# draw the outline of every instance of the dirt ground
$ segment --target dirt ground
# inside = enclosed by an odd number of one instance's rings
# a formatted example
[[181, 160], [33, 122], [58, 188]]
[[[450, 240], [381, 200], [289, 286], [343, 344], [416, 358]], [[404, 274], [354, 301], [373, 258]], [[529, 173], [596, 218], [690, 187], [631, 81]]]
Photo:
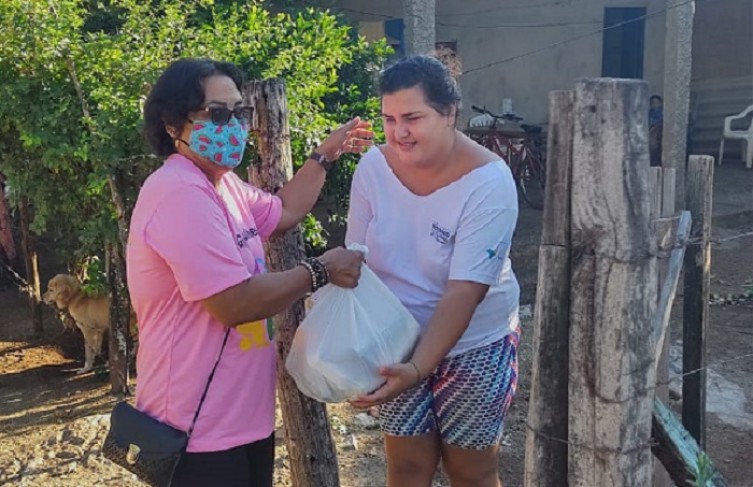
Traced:
[[[74, 331], [65, 331], [51, 309], [45, 309], [45, 335], [41, 338], [32, 338], [27, 302], [14, 288], [0, 289], [0, 462], [0, 484], [28, 486], [84, 486], [107, 485], [130, 486], [144, 485], [100, 456], [100, 446], [108, 425], [108, 412], [116, 400], [110, 395], [107, 374], [102, 371], [77, 376], [74, 371], [82, 365], [83, 350], [60, 346], [60, 342], [75, 343]], [[753, 300], [735, 299], [731, 295], [743, 294], [753, 287], [753, 235], [716, 243], [712, 249], [712, 293], [718, 295], [711, 307], [708, 350], [709, 371], [707, 433], [709, 455], [726, 476], [730, 487], [753, 487], [753, 464], [750, 460], [753, 444]], [[337, 446], [340, 463], [341, 484], [345, 487], [379, 487], [384, 485], [384, 460], [380, 436], [371, 419], [343, 404], [329, 407], [333, 433]], [[753, 172], [726, 164], [716, 175], [714, 238], [721, 240], [753, 231]], [[531, 318], [524, 318], [524, 333], [520, 351], [521, 385], [508, 417], [500, 462], [505, 487], [520, 487], [523, 479], [523, 458], [531, 363]], [[513, 248], [513, 263], [522, 285], [522, 305], [531, 304], [535, 298], [540, 212], [521, 207], [521, 217]], [[680, 288], [672, 319], [672, 369], [676, 373], [678, 352], [681, 348], [681, 317], [682, 293]], [[289, 462], [279, 429], [276, 466], [276, 487], [289, 486]], [[43, 261], [44, 280], [59, 269], [52, 263]], [[435, 481], [436, 487], [449, 485], [441, 475]], [[675, 393], [672, 405], [677, 411], [680, 403]], [[675, 392], [682, 389], [678, 380], [671, 384]]]

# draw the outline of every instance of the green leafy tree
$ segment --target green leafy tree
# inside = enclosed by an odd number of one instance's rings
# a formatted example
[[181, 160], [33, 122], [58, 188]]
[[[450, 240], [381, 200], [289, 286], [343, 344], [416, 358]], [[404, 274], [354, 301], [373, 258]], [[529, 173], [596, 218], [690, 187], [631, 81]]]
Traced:
[[[379, 105], [372, 93], [373, 77], [388, 51], [384, 43], [368, 44], [334, 14], [309, 8], [293, 13], [287, 6], [272, 14], [261, 2], [216, 4], [210, 0], [166, 1], [115, 0], [96, 4], [89, 0], [6, 0], [0, 4], [0, 137], [0, 172], [6, 176], [13, 204], [33, 209], [31, 232], [53, 236], [58, 250], [75, 268], [91, 269], [87, 288], [101, 288], [103, 268], [90, 265], [98, 255], [107, 257], [115, 334], [127, 329], [129, 303], [125, 289], [124, 251], [131, 211], [143, 180], [161, 162], [150, 155], [141, 135], [142, 106], [153, 82], [170, 62], [181, 57], [207, 57], [231, 61], [239, 65], [249, 79], [280, 77], [286, 79], [291, 125], [291, 143], [295, 161], [300, 164], [331, 128], [357, 114], [376, 121]], [[327, 186], [332, 217], [343, 216], [354, 159], [345, 160]], [[304, 220], [304, 233], [311, 248], [326, 246], [322, 223], [311, 217]], [[127, 392], [127, 372], [117, 387]], [[247, 160], [255, 160], [252, 146]], [[118, 358], [127, 351], [117, 350]]]
[[[279, 76], [286, 79], [291, 117], [292, 146], [295, 160], [299, 164], [330, 128], [357, 114], [376, 121], [379, 103], [372, 95], [372, 79], [388, 50], [384, 44], [368, 44], [332, 14], [309, 9], [296, 13], [270, 13], [257, 3], [214, 5], [210, 2], [143, 2], [120, 0], [104, 5], [78, 1], [9, 0], [1, 7], [4, 38], [0, 41], [2, 90], [10, 102], [0, 107], [0, 125], [5, 145], [20, 140], [21, 157], [6, 149], [3, 166], [11, 186], [35, 201], [34, 231], [50, 231], [78, 261], [102, 250], [102, 237], [113, 238], [123, 229], [141, 181], [160, 162], [150, 157], [140, 134], [141, 106], [151, 83], [170, 61], [180, 56], [206, 56], [236, 62], [249, 79]], [[347, 190], [354, 165], [354, 158], [345, 161], [327, 184], [327, 192], [336, 204], [333, 212], [342, 215], [347, 201]], [[315, 220], [307, 219], [306, 227], [312, 246], [321, 246], [324, 241]]]

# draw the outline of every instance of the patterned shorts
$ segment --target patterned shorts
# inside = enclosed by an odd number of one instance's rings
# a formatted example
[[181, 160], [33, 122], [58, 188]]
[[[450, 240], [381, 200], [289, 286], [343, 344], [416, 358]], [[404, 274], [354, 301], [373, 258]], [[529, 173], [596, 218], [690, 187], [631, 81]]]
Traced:
[[444, 443], [466, 449], [479, 450], [496, 445], [501, 440], [504, 418], [516, 391], [518, 379], [517, 349], [520, 336], [520, 328], [496, 342], [443, 360], [434, 372], [419, 384], [381, 406], [379, 415], [381, 428], [385, 434], [393, 436], [417, 436], [438, 430]]

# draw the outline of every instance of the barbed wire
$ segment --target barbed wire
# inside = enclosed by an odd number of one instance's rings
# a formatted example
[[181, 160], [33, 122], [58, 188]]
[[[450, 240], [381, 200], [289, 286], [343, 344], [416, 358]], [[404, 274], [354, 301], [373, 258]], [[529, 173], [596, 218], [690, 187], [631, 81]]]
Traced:
[[581, 442], [577, 442], [552, 436], [534, 427], [527, 420], [523, 420], [526, 428], [538, 436], [545, 439], [581, 449], [597, 452], [603, 452], [617, 454], [629, 454], [641, 451], [647, 448], [651, 448], [658, 444], [651, 439], [647, 441], [638, 444], [629, 448], [621, 448], [595, 447]]
[[[595, 392], [594, 395], [606, 403], [616, 404], [620, 404], [645, 397], [649, 394], [654, 393], [658, 388], [669, 385], [681, 379], [698, 374], [727, 363], [741, 360], [747, 358], [753, 358], [753, 353], [749, 353], [723, 360], [676, 375], [664, 381], [656, 381], [655, 384], [640, 390], [635, 394], [622, 398], [611, 398]], [[655, 363], [655, 356], [646, 361], [641, 367], [622, 374], [622, 377], [627, 377], [633, 375], [640, 375], [645, 374], [647, 368], [654, 367]], [[595, 391], [595, 386], [590, 384], [591, 389]]]
[[[716, 244], [725, 243], [729, 241], [736, 240], [742, 238], [753, 236], [753, 231], [747, 232], [723, 238], [711, 238], [710, 241], [712, 244]], [[701, 243], [695, 241], [692, 243]]]
[[444, 22], [436, 21], [436, 24], [447, 27], [466, 29], [487, 29], [510, 28], [539, 28], [562, 27], [584, 25], [602, 24], [602, 21], [582, 21], [560, 22], [556, 22], [536, 24], [505, 24], [483, 25], [453, 24]]
[[564, 4], [564, 0], [558, 0], [558, 1], [534, 4], [514, 5], [490, 8], [473, 11], [449, 13], [447, 14], [437, 14], [436, 17], [456, 17], [477, 15], [481, 14], [502, 13], [512, 10], [528, 9], [541, 7], [556, 6]]
[[[718, 361], [712, 364], [683, 373], [671, 378], [666, 381], [657, 381], [656, 385], [647, 388], [640, 393], [621, 400], [615, 400], [596, 394], [599, 399], [609, 403], [622, 403], [636, 399], [645, 398], [647, 394], [655, 392], [659, 387], [668, 386], [673, 382], [688, 376], [697, 374], [701, 372], [710, 370], [724, 364], [746, 358], [753, 358], [753, 353], [749, 353], [723, 360]], [[525, 419], [524, 423], [527, 429], [539, 436], [548, 440], [587, 450], [619, 454], [629, 454], [657, 444], [652, 440], [626, 448], [594, 447], [590, 445], [552, 436], [534, 427]], [[743, 419], [747, 418], [746, 416], [731, 414], [727, 416], [734, 416]], [[629, 374], [637, 373], [641, 371], [634, 371]]]
[[[459, 24], [455, 24], [449, 23], [435, 19], [435, 24], [446, 27], [461, 28], [497, 29], [498, 28], [531, 28], [556, 27], [582, 25], [600, 24], [602, 21], [585, 21], [553, 22], [534, 24], [535, 23], [521, 24], [509, 23], [489, 25]], [[391, 15], [343, 7], [338, 10], [375, 17], [387, 20], [401, 20], [404, 18]], [[440, 16], [453, 16], [449, 14]], [[412, 17], [419, 17], [413, 14]], [[440, 15], [434, 16], [439, 17]]]
[[[726, 359], [717, 361], [712, 364], [685, 372], [674, 376], [665, 381], [657, 381], [656, 385], [653, 389], [664, 386], [667, 386], [685, 377], [698, 374], [703, 371], [707, 371], [725, 364], [741, 360], [747, 358], [753, 358], [753, 353], [749, 353], [740, 355]], [[653, 390], [650, 387], [648, 390]]]

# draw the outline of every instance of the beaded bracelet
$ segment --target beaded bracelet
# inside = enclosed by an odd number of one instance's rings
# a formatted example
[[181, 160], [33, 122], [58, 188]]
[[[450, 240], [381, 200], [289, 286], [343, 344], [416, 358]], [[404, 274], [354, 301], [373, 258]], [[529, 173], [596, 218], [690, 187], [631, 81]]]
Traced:
[[323, 263], [318, 259], [314, 257], [310, 257], [300, 262], [300, 264], [308, 270], [311, 276], [312, 284], [312, 292], [316, 291], [327, 284], [329, 281], [329, 275], [327, 270]]

